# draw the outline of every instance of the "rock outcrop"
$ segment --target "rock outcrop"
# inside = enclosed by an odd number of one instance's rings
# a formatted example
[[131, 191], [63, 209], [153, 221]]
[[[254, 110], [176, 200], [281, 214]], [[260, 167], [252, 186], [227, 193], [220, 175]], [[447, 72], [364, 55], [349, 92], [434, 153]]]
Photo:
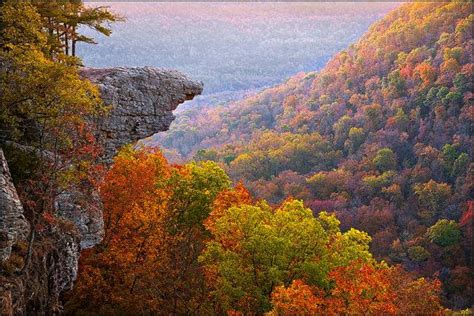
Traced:
[[[104, 69], [82, 68], [81, 75], [98, 85], [105, 104], [110, 106], [110, 112], [97, 123], [98, 128], [96, 134], [104, 149], [103, 161], [109, 164], [119, 148], [126, 144], [132, 143], [161, 131], [166, 131], [174, 118], [172, 111], [181, 103], [201, 93], [203, 88], [202, 84], [191, 80], [177, 71], [145, 67], [141, 68], [110, 68]], [[50, 233], [49, 248], [41, 249], [44, 255], [32, 259], [35, 275], [28, 278], [14, 277], [4, 278], [0, 287], [0, 313], [11, 314], [23, 314], [34, 311], [60, 311], [61, 307], [59, 296], [66, 290], [71, 288], [77, 275], [79, 254], [81, 249], [92, 247], [102, 240], [103, 230], [102, 205], [97, 191], [87, 195], [71, 188], [57, 197], [55, 207], [57, 214], [62, 218], [60, 222], [66, 229], [58, 228]], [[26, 240], [29, 233], [29, 225], [23, 214], [23, 209], [11, 180], [6, 161], [0, 148], [0, 259], [8, 258], [14, 243], [21, 239]], [[31, 289], [31, 279], [35, 285]]]
[[[23, 207], [18, 197], [17, 192], [13, 184], [7, 162], [2, 149], [0, 147], [0, 263], [2, 266], [10, 258], [13, 246], [20, 241], [26, 241], [30, 231], [30, 226], [23, 214]], [[8, 315], [14, 313], [12, 289], [14, 290], [16, 284], [9, 284], [0, 278], [0, 315]]]
[[80, 245], [81, 249], [90, 248], [101, 242], [104, 234], [104, 224], [102, 214], [102, 204], [98, 192], [91, 192], [91, 194], [87, 195], [83, 192], [74, 188], [61, 193], [56, 199], [55, 204], [55, 208], [58, 214], [74, 223], [79, 233]]
[[5, 155], [0, 147], [0, 262], [7, 260], [11, 253], [12, 246], [19, 240], [26, 240], [29, 233], [29, 224], [23, 214], [23, 208], [12, 181], [7, 162], [4, 156]]
[[[161, 131], [166, 131], [174, 118], [172, 111], [176, 109], [179, 104], [191, 99], [202, 92], [203, 84], [192, 80], [178, 72], [171, 70], [164, 70], [150, 67], [130, 68], [117, 67], [119, 68], [83, 68], [80, 73], [83, 77], [88, 79], [99, 87], [104, 103], [110, 107], [108, 115], [96, 123], [98, 127], [97, 136], [104, 149], [103, 159], [106, 163], [110, 163], [118, 150], [124, 145], [132, 143]], [[80, 248], [91, 248], [102, 240], [103, 232], [102, 206], [97, 193], [86, 196], [73, 189], [63, 193], [57, 198], [55, 205], [58, 213], [75, 224], [81, 235]]]
[[111, 105], [110, 114], [99, 123], [99, 138], [103, 144], [105, 152], [103, 158], [109, 163], [117, 151], [122, 146], [150, 136], [158, 132], [167, 130], [174, 119], [172, 111], [176, 109], [178, 105], [201, 93], [203, 89], [202, 83], [191, 80], [179, 72], [171, 70], [165, 70], [149, 67], [142, 67], [138, 68], [106, 68], [102, 69], [90, 68], [81, 69], [81, 75], [99, 86], [102, 98], [106, 105]]

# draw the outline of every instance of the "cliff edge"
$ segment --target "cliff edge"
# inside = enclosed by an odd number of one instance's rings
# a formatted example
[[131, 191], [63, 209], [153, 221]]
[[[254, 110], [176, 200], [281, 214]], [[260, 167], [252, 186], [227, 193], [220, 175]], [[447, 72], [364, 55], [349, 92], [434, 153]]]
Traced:
[[[92, 68], [81, 68], [80, 75], [96, 84], [100, 90], [103, 101], [111, 110], [96, 123], [96, 135], [104, 150], [102, 158], [107, 165], [111, 163], [115, 154], [123, 145], [131, 143], [168, 129], [174, 118], [172, 111], [180, 104], [201, 93], [203, 89], [202, 83], [194, 81], [177, 71], [159, 69], [150, 67], [130, 68], [119, 67], [102, 69]], [[57, 215], [74, 226], [75, 233], [57, 231], [53, 233], [54, 247], [44, 252], [44, 257], [32, 262], [37, 272], [35, 276], [23, 276], [19, 271], [4, 277], [0, 274], [2, 283], [0, 287], [0, 314], [11, 315], [60, 311], [60, 296], [72, 287], [77, 274], [80, 249], [92, 247], [102, 241], [103, 231], [102, 206], [98, 193], [86, 196], [72, 188], [56, 197], [55, 208]], [[7, 265], [16, 242], [25, 244], [30, 226], [23, 215], [23, 209], [11, 180], [7, 162], [0, 148], [0, 263]]]
[[101, 92], [101, 96], [106, 105], [111, 105], [110, 114], [99, 123], [99, 138], [104, 147], [104, 159], [109, 163], [117, 151], [122, 146], [150, 136], [160, 131], [167, 131], [174, 118], [172, 111], [180, 104], [187, 100], [191, 100], [197, 95], [201, 94], [203, 87], [202, 83], [194, 81], [177, 71], [149, 67], [129, 68], [117, 67], [119, 68], [84, 68], [80, 71], [81, 75], [97, 85]]

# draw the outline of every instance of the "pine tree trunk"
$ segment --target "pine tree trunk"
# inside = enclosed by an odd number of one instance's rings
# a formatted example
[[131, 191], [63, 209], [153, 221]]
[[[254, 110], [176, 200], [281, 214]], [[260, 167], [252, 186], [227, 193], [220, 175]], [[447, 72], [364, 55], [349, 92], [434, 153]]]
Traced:
[[64, 38], [65, 50], [65, 54], [68, 55], [69, 55], [69, 48], [68, 31], [68, 26], [66, 25], [64, 25], [65, 32], [64, 33]]
[[72, 56], [76, 56], [76, 42], [77, 44], [76, 35], [76, 26], [72, 27], [71, 42]]

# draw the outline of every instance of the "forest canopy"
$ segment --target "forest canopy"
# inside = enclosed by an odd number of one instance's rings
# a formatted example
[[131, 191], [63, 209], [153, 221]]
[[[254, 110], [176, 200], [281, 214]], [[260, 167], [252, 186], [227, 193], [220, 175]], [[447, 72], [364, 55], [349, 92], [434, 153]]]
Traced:
[[[175, 161], [213, 160], [225, 169], [234, 181], [242, 181], [255, 196], [277, 205], [290, 196], [302, 200], [316, 214], [322, 211], [335, 211], [344, 230], [354, 227], [367, 232], [372, 236], [371, 250], [377, 258], [393, 264], [400, 264], [421, 276], [439, 276], [443, 284], [444, 304], [459, 308], [471, 306], [473, 301], [472, 270], [470, 266], [473, 245], [468, 239], [471, 229], [461, 218], [468, 218], [472, 212], [472, 148], [473, 72], [472, 3], [455, 1], [442, 3], [417, 3], [403, 4], [372, 25], [367, 33], [356, 43], [334, 56], [321, 71], [297, 74], [283, 83], [241, 100], [218, 106], [210, 105], [183, 111], [168, 131], [150, 139], [147, 144], [158, 144], [169, 158]], [[449, 228], [445, 242], [432, 234]]]
[[367, 233], [354, 229], [342, 232], [336, 215], [323, 212], [316, 216], [301, 201], [289, 199], [277, 207], [273, 207], [263, 200], [254, 200], [246, 189], [240, 183], [233, 187], [224, 171], [213, 162], [194, 162], [184, 165], [170, 165], [159, 151], [147, 149], [137, 150], [127, 147], [119, 153], [100, 190], [104, 204], [105, 238], [98, 247], [85, 250], [82, 255], [78, 280], [74, 289], [70, 294], [66, 309], [73, 314], [144, 314], [151, 313], [178, 314], [225, 314], [236, 315], [269, 313], [273, 315], [302, 314], [375, 314], [438, 313], [443, 311], [439, 295], [441, 290], [439, 281], [415, 277], [401, 268], [376, 261], [369, 251], [370, 237]]

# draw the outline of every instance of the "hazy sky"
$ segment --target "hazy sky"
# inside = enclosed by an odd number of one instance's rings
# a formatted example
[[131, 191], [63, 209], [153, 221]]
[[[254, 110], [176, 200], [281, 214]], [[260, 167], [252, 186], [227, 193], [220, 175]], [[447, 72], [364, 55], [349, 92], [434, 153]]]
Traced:
[[192, 77], [204, 82], [206, 93], [252, 89], [256, 89], [281, 82], [290, 76], [301, 71], [317, 70], [323, 66], [332, 55], [356, 41], [368, 28], [370, 24], [381, 17], [398, 4], [391, 3], [357, 3], [353, 2], [323, 3], [242, 3], [216, 2], [212, 3], [192, 2], [188, 3], [172, 2], [165, 3], [161, 2], [97, 3], [89, 2], [88, 5], [106, 5], [116, 12], [126, 17], [127, 21], [113, 26], [114, 32], [110, 38], [97, 37], [99, 45], [79, 45], [78, 54], [83, 58], [86, 65], [97, 67], [120, 66], [151, 66], [177, 69], [188, 74]]

